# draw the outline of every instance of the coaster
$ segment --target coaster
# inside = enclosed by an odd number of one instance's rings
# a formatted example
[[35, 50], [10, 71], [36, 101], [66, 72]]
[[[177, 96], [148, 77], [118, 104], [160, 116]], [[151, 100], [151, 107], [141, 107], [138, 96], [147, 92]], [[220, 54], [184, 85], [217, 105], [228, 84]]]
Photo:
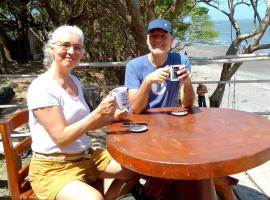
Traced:
[[183, 116], [188, 115], [188, 111], [172, 111], [171, 114], [175, 116]]
[[142, 132], [147, 130], [149, 128], [147, 126], [143, 125], [134, 125], [136, 126], [131, 126], [127, 128], [129, 131], [136, 133]]

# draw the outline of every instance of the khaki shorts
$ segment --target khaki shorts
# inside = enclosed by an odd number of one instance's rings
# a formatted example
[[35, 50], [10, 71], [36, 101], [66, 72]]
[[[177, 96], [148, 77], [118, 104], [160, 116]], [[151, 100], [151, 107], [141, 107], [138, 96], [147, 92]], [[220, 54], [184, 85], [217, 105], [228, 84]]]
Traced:
[[54, 200], [57, 194], [64, 185], [74, 180], [80, 180], [84, 182], [90, 183], [95, 181], [101, 172], [105, 170], [112, 158], [111, 157], [107, 150], [101, 149], [97, 149], [92, 152], [90, 159], [84, 159], [77, 161], [61, 161], [49, 160], [37, 158], [34, 154], [31, 160], [29, 172], [29, 180], [31, 183], [32, 188], [39, 200]]

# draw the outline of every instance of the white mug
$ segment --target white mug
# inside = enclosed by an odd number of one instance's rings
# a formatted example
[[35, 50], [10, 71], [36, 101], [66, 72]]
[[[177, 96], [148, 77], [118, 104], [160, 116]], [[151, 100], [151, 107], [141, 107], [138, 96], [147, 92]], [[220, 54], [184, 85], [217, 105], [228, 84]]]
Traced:
[[128, 106], [128, 97], [127, 88], [125, 87], [116, 87], [118, 88], [114, 88], [112, 91], [113, 96], [115, 96], [117, 104], [119, 109], [127, 108]]
[[170, 80], [173, 81], [179, 81], [178, 76], [180, 76], [176, 73], [179, 71], [180, 65], [170, 65]]

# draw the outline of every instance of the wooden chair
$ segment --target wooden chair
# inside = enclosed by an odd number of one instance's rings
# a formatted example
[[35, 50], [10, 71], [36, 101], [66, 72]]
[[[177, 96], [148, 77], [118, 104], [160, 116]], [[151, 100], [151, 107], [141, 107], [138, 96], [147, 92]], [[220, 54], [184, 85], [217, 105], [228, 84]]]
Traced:
[[28, 110], [24, 109], [16, 113], [7, 119], [0, 122], [0, 129], [3, 146], [4, 150], [4, 154], [6, 161], [7, 172], [9, 188], [12, 199], [23, 199], [21, 200], [29, 199], [34, 200], [32, 199], [37, 199], [31, 188], [30, 184], [27, 179], [28, 175], [29, 167], [29, 162], [21, 166], [21, 156], [23, 153], [31, 148], [31, 143], [32, 141], [30, 135], [18, 143], [17, 145], [13, 146], [12, 142], [11, 137], [12, 132], [17, 128], [23, 125], [27, 125], [29, 117], [28, 114]]
[[[14, 147], [11, 140], [11, 135], [14, 130], [19, 127], [23, 125], [28, 125], [29, 117], [28, 111], [29, 110], [25, 109], [17, 112], [7, 119], [0, 122], [0, 129], [1, 135], [4, 151], [4, 155], [6, 160], [6, 164], [8, 180], [9, 188], [12, 199], [17, 200], [33, 200], [37, 199], [32, 189], [28, 179], [29, 166], [30, 162], [28, 162], [23, 165], [21, 163], [21, 155], [25, 152], [31, 148], [31, 144], [32, 140], [30, 136], [28, 136], [17, 144]], [[93, 186], [103, 194], [104, 194], [104, 183], [103, 179], [98, 179]]]

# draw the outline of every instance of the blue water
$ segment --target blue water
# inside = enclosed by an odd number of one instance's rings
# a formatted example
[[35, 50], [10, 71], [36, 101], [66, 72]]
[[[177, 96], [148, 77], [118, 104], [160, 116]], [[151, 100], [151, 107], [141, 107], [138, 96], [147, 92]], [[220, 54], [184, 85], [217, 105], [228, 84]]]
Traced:
[[[233, 40], [235, 35], [235, 32], [233, 28], [231, 28], [231, 26], [230, 22], [226, 21], [214, 21], [214, 29], [219, 33], [218, 37], [214, 38], [212, 42], [213, 44], [225, 46], [229, 46]], [[245, 19], [241, 20], [238, 20], [238, 24], [240, 28], [241, 32], [241, 34], [251, 32], [253, 29], [253, 24], [251, 19]], [[270, 43], [270, 28], [268, 27], [263, 37], [260, 42], [260, 44], [263, 44]], [[241, 45], [245, 45], [245, 41], [244, 43], [243, 41]], [[252, 41], [249, 38], [248, 42]]]

